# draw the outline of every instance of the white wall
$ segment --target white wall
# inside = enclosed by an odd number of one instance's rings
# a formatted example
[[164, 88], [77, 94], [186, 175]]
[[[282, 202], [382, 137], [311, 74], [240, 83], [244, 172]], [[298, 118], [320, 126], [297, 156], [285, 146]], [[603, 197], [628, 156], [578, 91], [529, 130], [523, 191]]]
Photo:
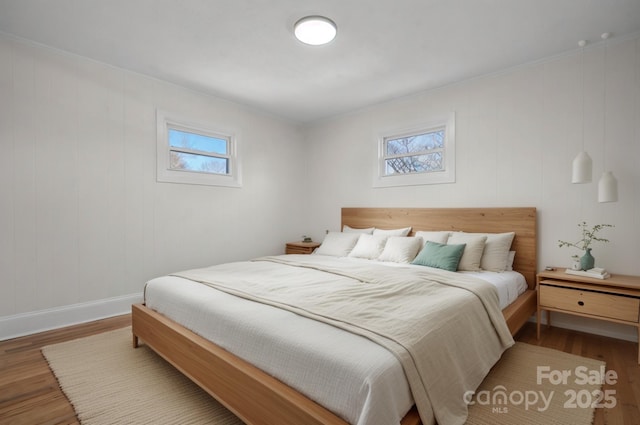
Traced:
[[[39, 329], [45, 323], [53, 327], [110, 314], [139, 297], [146, 279], [176, 270], [282, 252], [284, 243], [306, 233], [321, 241], [325, 229], [338, 229], [341, 206], [466, 207], [478, 206], [535, 206], [539, 212], [539, 265], [567, 265], [572, 251], [557, 248], [557, 240], [576, 238], [578, 221], [615, 223], [616, 228], [606, 233], [613, 243], [595, 246], [596, 263], [619, 273], [640, 274], [640, 170], [640, 40], [611, 41], [608, 51], [606, 109], [603, 86], [604, 55], [601, 45], [585, 49], [585, 146], [593, 158], [596, 183], [602, 171], [603, 123], [606, 112], [606, 157], [619, 182], [620, 202], [597, 204], [597, 184], [570, 185], [570, 163], [582, 146], [582, 100], [580, 54], [571, 54], [382, 104], [299, 129], [296, 125], [248, 108], [82, 58], [0, 37], [0, 338]], [[156, 107], [239, 132], [245, 185], [241, 189], [156, 183], [155, 178], [155, 115]], [[373, 189], [372, 180], [377, 131], [418, 123], [454, 110], [456, 114], [457, 148], [457, 181], [453, 184]], [[635, 332], [627, 327], [560, 317], [569, 326], [634, 339]]]
[[[557, 240], [577, 240], [579, 236], [577, 225], [582, 219], [592, 224], [611, 223], [617, 227], [603, 233], [612, 243], [595, 245], [593, 251], [597, 264], [618, 273], [640, 275], [640, 62], [640, 39], [618, 41], [612, 40], [607, 51], [606, 72], [606, 106], [604, 86], [604, 50], [602, 44], [586, 49], [584, 55], [584, 145], [593, 158], [594, 182], [586, 185], [571, 185], [571, 162], [582, 146], [582, 95], [580, 54], [574, 53], [411, 96], [317, 123], [307, 130], [309, 174], [308, 228], [314, 238], [321, 239], [325, 229], [339, 229], [339, 209], [344, 206], [367, 207], [455, 207], [532, 206], [538, 209], [539, 238], [538, 267], [548, 265], [567, 266], [574, 251], [558, 247]], [[410, 126], [453, 111], [456, 115], [456, 183], [452, 184], [383, 188], [372, 188], [377, 133], [387, 128]], [[597, 182], [603, 170], [603, 137], [606, 116], [606, 162], [619, 181], [619, 203], [597, 203]], [[591, 330], [636, 339], [634, 328], [589, 322]], [[588, 322], [573, 320], [576, 328]]]
[[[145, 280], [171, 271], [284, 252], [284, 243], [304, 234], [305, 165], [301, 130], [291, 123], [248, 108], [76, 56], [0, 37], [0, 337], [33, 331], [47, 323], [52, 326], [113, 313], [113, 308], [128, 308], [128, 302], [140, 296]], [[155, 181], [156, 107], [196, 120], [236, 131], [243, 165], [243, 188], [231, 188], [160, 183]], [[106, 299], [112, 306], [103, 306]]]

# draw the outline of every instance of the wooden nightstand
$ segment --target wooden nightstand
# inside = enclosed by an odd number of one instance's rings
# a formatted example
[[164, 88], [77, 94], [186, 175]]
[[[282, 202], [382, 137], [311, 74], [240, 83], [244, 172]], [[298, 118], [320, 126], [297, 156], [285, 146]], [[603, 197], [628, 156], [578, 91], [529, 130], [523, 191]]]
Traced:
[[320, 246], [320, 243], [314, 242], [290, 242], [286, 243], [286, 247], [285, 254], [311, 254], [316, 247]]
[[640, 365], [640, 276], [620, 275], [614, 275], [604, 280], [573, 275], [565, 273], [565, 268], [557, 268], [553, 271], [543, 271], [537, 274], [537, 292], [538, 296], [537, 319], [537, 337], [540, 338], [541, 311], [546, 310], [547, 325], [550, 326], [550, 311], [555, 311], [580, 316], [604, 320], [633, 326], [637, 328], [639, 343], [638, 361]]

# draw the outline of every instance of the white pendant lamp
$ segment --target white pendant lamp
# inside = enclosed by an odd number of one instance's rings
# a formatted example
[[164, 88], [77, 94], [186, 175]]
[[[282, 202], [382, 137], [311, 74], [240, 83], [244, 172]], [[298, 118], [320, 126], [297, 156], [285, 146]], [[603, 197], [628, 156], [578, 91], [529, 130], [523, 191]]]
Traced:
[[604, 110], [603, 129], [603, 165], [604, 171], [598, 183], [598, 202], [602, 203], [618, 201], [618, 189], [617, 180], [610, 171], [606, 171], [606, 108], [607, 104], [606, 99], [606, 88], [607, 80], [606, 76], [607, 60], [607, 49], [608, 47], [607, 40], [610, 36], [610, 33], [603, 33], [601, 36], [605, 42], [604, 51], [604, 69], [603, 73], [604, 87], [604, 99], [603, 106]]
[[592, 178], [592, 159], [586, 151], [580, 151], [573, 161], [572, 170], [572, 183], [577, 184], [587, 183], [591, 182]]
[[587, 44], [586, 40], [580, 40], [578, 44], [581, 49], [581, 68], [582, 112], [582, 151], [578, 153], [578, 154], [573, 161], [572, 166], [572, 178], [571, 182], [574, 184], [590, 183], [592, 179], [592, 160], [588, 153], [584, 149], [584, 72], [584, 48]]
[[599, 181], [598, 186], [598, 202], [602, 203], [609, 202], [618, 202], [618, 191], [617, 180], [610, 171], [604, 171]]
[[322, 16], [307, 16], [297, 21], [294, 26], [294, 33], [297, 39], [305, 44], [317, 46], [329, 43], [334, 39], [337, 33], [337, 25], [331, 20]]

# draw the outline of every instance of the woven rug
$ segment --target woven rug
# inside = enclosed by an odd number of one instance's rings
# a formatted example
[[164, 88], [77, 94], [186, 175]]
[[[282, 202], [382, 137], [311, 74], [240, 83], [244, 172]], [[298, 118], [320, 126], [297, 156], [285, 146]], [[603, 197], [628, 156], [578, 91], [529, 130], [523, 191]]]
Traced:
[[[240, 421], [211, 397], [143, 344], [137, 349], [132, 349], [130, 327], [46, 347], [42, 350], [61, 387], [73, 405], [83, 425], [128, 424], [195, 424], [240, 425]], [[565, 407], [568, 398], [564, 391], [595, 391], [602, 386], [597, 384], [588, 385], [576, 384], [576, 367], [583, 367], [586, 372], [597, 371], [605, 363], [553, 350], [517, 342], [514, 347], [508, 350], [487, 377], [475, 395], [469, 394], [470, 414], [468, 424], [481, 425], [517, 424], [588, 425], [592, 423], [594, 408]], [[563, 371], [569, 371], [570, 375], [564, 384], [553, 380]], [[548, 372], [538, 385], [538, 365]], [[534, 404], [534, 391], [538, 398]]]
[[156, 425], [195, 424], [238, 425], [243, 423], [210, 396], [145, 345], [133, 350], [131, 327], [44, 347], [42, 351], [64, 392], [72, 404], [81, 423], [85, 425], [114, 425], [151, 424]]
[[[578, 356], [555, 350], [517, 342], [513, 347], [506, 351], [484, 380], [476, 392], [469, 409], [469, 418], [466, 424], [481, 425], [587, 425], [592, 424], [595, 410], [591, 405], [598, 404], [598, 393], [602, 386], [604, 362]], [[599, 402], [605, 404], [604, 399]]]

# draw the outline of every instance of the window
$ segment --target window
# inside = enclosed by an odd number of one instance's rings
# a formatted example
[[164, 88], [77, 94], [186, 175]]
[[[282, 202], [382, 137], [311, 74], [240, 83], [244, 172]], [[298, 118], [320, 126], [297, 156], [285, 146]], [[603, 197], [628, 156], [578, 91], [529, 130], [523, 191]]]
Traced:
[[241, 183], [238, 162], [236, 154], [236, 140], [232, 133], [217, 130], [205, 125], [189, 123], [185, 120], [177, 119], [163, 111], [158, 111], [157, 116], [158, 133], [157, 138], [157, 179], [162, 182], [166, 182], [240, 187]]
[[384, 175], [419, 173], [442, 171], [444, 170], [444, 140], [445, 128], [431, 129], [418, 134], [412, 133], [407, 135], [392, 137], [388, 137], [384, 139], [385, 157]]
[[185, 130], [169, 125], [168, 131], [170, 162], [170, 170], [177, 170], [229, 175], [229, 138], [222, 136], [215, 136], [200, 134]]
[[378, 151], [376, 173], [374, 180], [374, 187], [382, 187], [446, 183], [455, 182], [455, 147], [454, 117], [452, 113], [449, 118], [408, 129], [389, 131], [380, 134], [378, 140]]

